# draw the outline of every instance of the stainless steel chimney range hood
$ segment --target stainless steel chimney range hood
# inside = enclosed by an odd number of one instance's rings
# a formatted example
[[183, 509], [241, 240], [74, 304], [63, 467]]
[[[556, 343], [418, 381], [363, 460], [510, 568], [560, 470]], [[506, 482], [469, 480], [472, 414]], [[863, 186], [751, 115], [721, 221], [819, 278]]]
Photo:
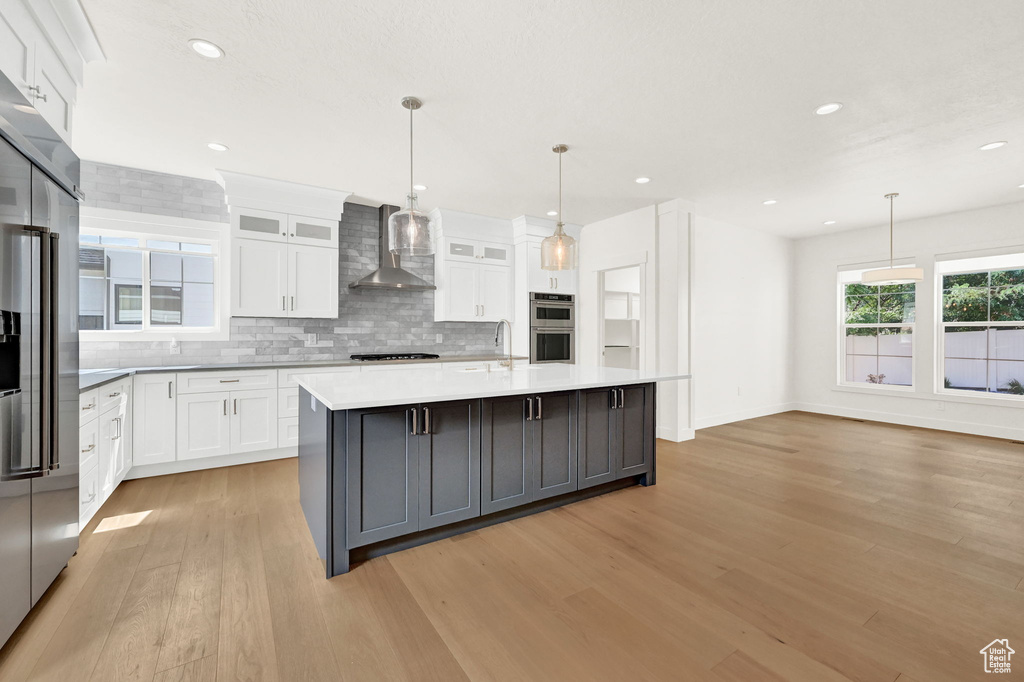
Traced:
[[388, 218], [401, 209], [397, 206], [384, 204], [379, 208], [379, 266], [377, 270], [358, 280], [349, 284], [349, 288], [355, 289], [366, 288], [403, 289], [416, 291], [435, 290], [436, 286], [401, 268], [401, 257], [390, 250], [390, 245], [388, 241]]

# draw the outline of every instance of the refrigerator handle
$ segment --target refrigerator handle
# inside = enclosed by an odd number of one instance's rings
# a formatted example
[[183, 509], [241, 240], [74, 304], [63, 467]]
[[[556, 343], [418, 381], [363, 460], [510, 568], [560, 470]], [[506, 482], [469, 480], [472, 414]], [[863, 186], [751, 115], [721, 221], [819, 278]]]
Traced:
[[59, 254], [59, 233], [50, 232], [47, 240], [45, 235], [43, 240], [49, 242], [50, 273], [49, 329], [50, 337], [49, 350], [51, 356], [49, 366], [50, 435], [51, 439], [50, 451], [49, 470], [52, 471], [60, 468], [59, 432], [59, 353], [58, 332], [60, 316], [59, 309], [59, 275], [60, 271]]

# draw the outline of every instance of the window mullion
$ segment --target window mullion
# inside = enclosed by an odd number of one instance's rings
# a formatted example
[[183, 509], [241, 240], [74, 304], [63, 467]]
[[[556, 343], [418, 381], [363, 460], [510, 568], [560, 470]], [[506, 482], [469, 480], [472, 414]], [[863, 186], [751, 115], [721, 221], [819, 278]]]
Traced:
[[143, 316], [142, 325], [142, 331], [150, 331], [150, 318], [151, 314], [150, 305], [150, 288], [151, 284], [150, 275], [150, 254], [148, 249], [141, 249], [143, 256], [143, 267], [142, 271], [143, 275], [142, 290], [142, 312]]

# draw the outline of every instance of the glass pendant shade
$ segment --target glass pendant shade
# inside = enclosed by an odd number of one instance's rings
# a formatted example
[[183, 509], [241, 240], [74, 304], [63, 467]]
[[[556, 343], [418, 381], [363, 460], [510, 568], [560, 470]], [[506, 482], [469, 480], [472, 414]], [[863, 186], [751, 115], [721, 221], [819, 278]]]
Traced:
[[554, 234], [544, 239], [541, 243], [541, 267], [545, 270], [571, 270], [577, 268], [577, 240], [565, 233], [561, 223], [559, 223]]
[[388, 221], [389, 248], [391, 252], [403, 256], [418, 256], [434, 254], [433, 226], [430, 217], [418, 209], [416, 195], [409, 195], [407, 208], [391, 215]]

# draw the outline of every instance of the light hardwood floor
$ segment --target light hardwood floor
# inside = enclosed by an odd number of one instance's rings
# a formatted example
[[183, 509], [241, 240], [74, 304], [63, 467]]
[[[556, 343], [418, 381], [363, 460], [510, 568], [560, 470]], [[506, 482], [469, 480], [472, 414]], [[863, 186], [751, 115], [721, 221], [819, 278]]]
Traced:
[[298, 504], [295, 459], [125, 482], [82, 534], [80, 552], [0, 654], [0, 680], [22, 680], [283, 680], [706, 680], [756, 682], [761, 680], [949, 682], [986, 678], [979, 649], [998, 636], [1020, 651], [1015, 680], [1024, 676], [1024, 444], [792, 412], [705, 430], [687, 444], [658, 443], [658, 486], [637, 487], [363, 563], [344, 576], [325, 581]]

